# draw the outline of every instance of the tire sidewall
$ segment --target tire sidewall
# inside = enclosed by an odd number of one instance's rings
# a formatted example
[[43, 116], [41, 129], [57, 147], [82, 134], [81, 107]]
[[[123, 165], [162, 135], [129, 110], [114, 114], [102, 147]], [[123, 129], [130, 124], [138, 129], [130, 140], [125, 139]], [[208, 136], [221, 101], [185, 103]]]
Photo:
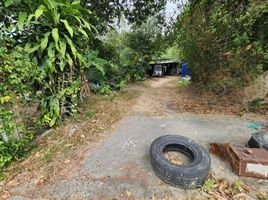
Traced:
[[[185, 188], [195, 187], [206, 179], [208, 175], [210, 170], [211, 162], [208, 152], [201, 146], [196, 143], [192, 140], [188, 138], [183, 136], [171, 135], [167, 135], [156, 139], [152, 144], [150, 150], [151, 158], [151, 162], [153, 169], [158, 177], [166, 182], [167, 182], [174, 186], [178, 186], [176, 183], [193, 180], [193, 183], [197, 183], [188, 187], [186, 184]], [[163, 151], [166, 146], [171, 144], [177, 144], [182, 145], [188, 148], [193, 154], [193, 160], [187, 165], [177, 165], [172, 163], [165, 158]], [[183, 185], [179, 185], [179, 187], [184, 187]]]

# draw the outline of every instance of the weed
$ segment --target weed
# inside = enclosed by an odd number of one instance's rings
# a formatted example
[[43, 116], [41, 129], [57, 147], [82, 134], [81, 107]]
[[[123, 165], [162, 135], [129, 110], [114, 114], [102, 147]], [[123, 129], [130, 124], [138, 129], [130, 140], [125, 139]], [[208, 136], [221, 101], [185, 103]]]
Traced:
[[257, 198], [260, 200], [268, 200], [268, 196], [266, 192], [262, 191], [259, 191], [257, 195]]
[[262, 104], [260, 103], [264, 100], [261, 98], [256, 98], [256, 99], [250, 102], [248, 106], [249, 107], [249, 111], [252, 112], [259, 112], [261, 109]]
[[43, 157], [43, 161], [44, 160], [47, 162], [52, 162], [53, 158], [53, 156], [51, 152], [46, 153]]
[[232, 183], [232, 188], [236, 191], [240, 191], [242, 187], [243, 184], [244, 183], [239, 180], [237, 180]]
[[3, 181], [5, 179], [5, 175], [1, 172], [0, 173], [0, 181]]
[[117, 99], [118, 95], [119, 94], [115, 92], [111, 92], [113, 93], [110, 93], [107, 97], [108, 100], [112, 102], [113, 101]]
[[177, 84], [179, 88], [184, 88], [188, 87], [191, 83], [191, 81], [189, 80], [183, 79], [179, 79], [178, 84]]
[[84, 114], [88, 117], [91, 118], [93, 117], [95, 113], [93, 111], [89, 111]]
[[205, 192], [207, 192], [217, 187], [218, 187], [218, 185], [215, 180], [211, 179], [206, 180], [208, 181], [204, 181], [206, 182], [202, 185], [201, 190]]
[[117, 87], [121, 90], [126, 88], [127, 86], [127, 84], [125, 80], [121, 81], [118, 85], [117, 83]]
[[246, 109], [242, 108], [237, 110], [236, 109], [235, 114], [238, 115], [240, 117], [241, 117], [246, 113]]
[[103, 84], [102, 83], [99, 93], [102, 94], [110, 94], [111, 93], [111, 89], [109, 85]]

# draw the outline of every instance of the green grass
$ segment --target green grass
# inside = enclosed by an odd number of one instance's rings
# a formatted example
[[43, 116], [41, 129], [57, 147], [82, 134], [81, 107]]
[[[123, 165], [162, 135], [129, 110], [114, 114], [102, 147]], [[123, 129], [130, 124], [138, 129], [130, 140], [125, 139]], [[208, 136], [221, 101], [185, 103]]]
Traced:
[[53, 160], [53, 154], [50, 152], [49, 152], [45, 154], [42, 159], [49, 163], [50, 162], [54, 161]]
[[250, 102], [248, 106], [250, 112], [259, 112], [261, 109], [262, 104], [260, 103], [264, 100], [260, 98], [256, 98], [256, 99]]
[[85, 114], [88, 118], [92, 118], [94, 116], [95, 112], [91, 111], [87, 111]]
[[191, 83], [191, 81], [189, 80], [179, 79], [177, 83], [177, 84], [179, 88], [184, 88], [188, 87]]
[[205, 181], [201, 188], [202, 191], [207, 192], [219, 186], [218, 185], [215, 181], [216, 180], [211, 179], [209, 179]]

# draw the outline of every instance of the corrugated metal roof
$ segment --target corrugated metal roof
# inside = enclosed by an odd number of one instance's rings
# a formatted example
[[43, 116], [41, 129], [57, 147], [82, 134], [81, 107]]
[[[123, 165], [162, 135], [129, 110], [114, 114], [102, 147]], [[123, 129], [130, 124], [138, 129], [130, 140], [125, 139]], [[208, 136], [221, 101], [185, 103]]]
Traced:
[[159, 60], [161, 59], [157, 60], [154, 60], [149, 63], [152, 64], [161, 64], [176, 63], [180, 63], [180, 61], [179, 60], [175, 60], [163, 59]]

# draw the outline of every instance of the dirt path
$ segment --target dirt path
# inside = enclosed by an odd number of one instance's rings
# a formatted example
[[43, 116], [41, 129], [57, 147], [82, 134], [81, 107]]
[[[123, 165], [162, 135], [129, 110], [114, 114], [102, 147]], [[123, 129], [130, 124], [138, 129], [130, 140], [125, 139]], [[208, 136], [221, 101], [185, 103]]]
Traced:
[[[102, 199], [125, 200], [170, 199], [168, 200], [204, 199], [213, 198], [213, 195], [203, 196], [202, 190], [183, 190], [169, 186], [156, 177], [151, 168], [149, 153], [150, 146], [153, 140], [160, 136], [168, 134], [177, 134], [186, 136], [191, 138], [208, 149], [211, 142], [216, 142], [231, 143], [237, 145], [244, 145], [247, 141], [251, 134], [252, 130], [246, 127], [252, 122], [234, 116], [216, 115], [199, 115], [182, 113], [178, 113], [170, 108], [170, 102], [180, 99], [180, 95], [177, 89], [177, 77], [168, 77], [164, 78], [155, 78], [148, 80], [143, 84], [137, 84], [130, 86], [129, 90], [136, 91], [141, 94], [137, 99], [132, 108], [129, 108], [129, 114], [122, 120], [118, 122], [114, 130], [100, 140], [90, 149], [83, 153], [76, 155], [80, 158], [79, 162], [75, 157], [74, 162], [70, 161], [61, 164], [62, 170], [52, 172], [58, 174], [58, 178], [53, 180], [40, 182], [30, 179], [9, 189], [10, 199], [22, 200], [35, 199]], [[212, 166], [212, 172], [217, 179], [223, 178], [233, 181], [240, 179], [232, 171], [228, 163], [219, 159], [211, 154]], [[250, 191], [255, 195], [260, 191], [268, 191], [268, 182], [242, 178], [242, 180], [250, 185]], [[113, 113], [110, 113], [111, 117], [116, 111], [116, 106], [119, 110], [120, 103], [115, 103]], [[88, 131], [88, 126], [85, 126], [80, 134], [86, 135]], [[247, 199], [256, 199], [256, 196], [251, 195], [246, 195]], [[71, 170], [69, 162], [74, 164], [75, 169]], [[65, 176], [59, 175], [65, 171]], [[130, 106], [130, 103], [124, 106]], [[75, 125], [79, 126], [80, 122]], [[105, 103], [107, 109], [109, 109]]]
[[178, 77], [170, 76], [171, 77], [159, 78], [153, 78], [148, 81], [145, 83], [144, 87], [140, 88], [136, 88], [142, 91], [142, 94], [139, 98], [136, 103], [133, 107], [133, 115], [159, 116], [165, 116], [170, 115], [170, 112], [168, 108], [170, 103], [175, 100], [179, 98], [179, 94], [177, 91]]

